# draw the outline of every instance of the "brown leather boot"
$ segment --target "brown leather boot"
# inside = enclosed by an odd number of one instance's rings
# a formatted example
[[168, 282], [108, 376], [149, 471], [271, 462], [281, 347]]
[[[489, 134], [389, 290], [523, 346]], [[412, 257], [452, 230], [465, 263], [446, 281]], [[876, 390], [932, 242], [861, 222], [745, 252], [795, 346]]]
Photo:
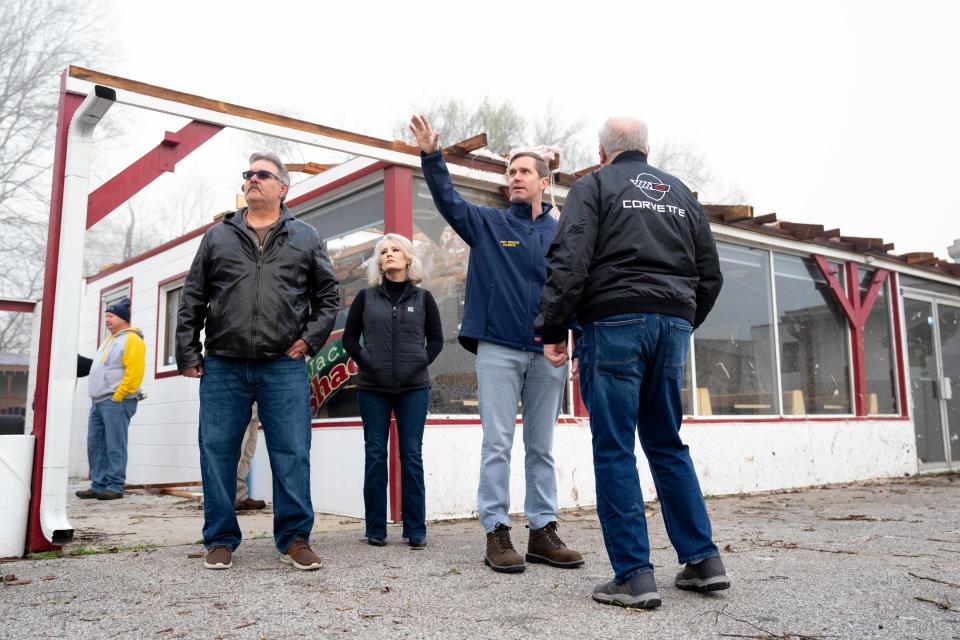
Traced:
[[487, 534], [486, 539], [486, 547], [485, 564], [495, 571], [507, 573], [521, 572], [525, 570], [525, 564], [519, 553], [514, 549], [509, 535], [510, 527], [498, 523], [494, 531]]
[[542, 528], [538, 529], [531, 528], [529, 532], [528, 549], [525, 560], [532, 563], [543, 563], [562, 568], [576, 568], [581, 566], [585, 563], [582, 554], [567, 547], [559, 537], [557, 533], [558, 525], [557, 521], [552, 521]]

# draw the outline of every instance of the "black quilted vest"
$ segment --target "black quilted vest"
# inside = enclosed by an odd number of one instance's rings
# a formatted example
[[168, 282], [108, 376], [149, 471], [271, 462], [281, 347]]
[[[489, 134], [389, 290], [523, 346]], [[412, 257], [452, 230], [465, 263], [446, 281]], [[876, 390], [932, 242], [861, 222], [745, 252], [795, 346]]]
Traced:
[[410, 390], [430, 388], [430, 380], [427, 368], [428, 360], [425, 338], [425, 319], [424, 294], [422, 289], [408, 284], [395, 305], [391, 301], [384, 285], [364, 289], [363, 345], [358, 374], [355, 379], [357, 386], [363, 389], [388, 393], [397, 393]]

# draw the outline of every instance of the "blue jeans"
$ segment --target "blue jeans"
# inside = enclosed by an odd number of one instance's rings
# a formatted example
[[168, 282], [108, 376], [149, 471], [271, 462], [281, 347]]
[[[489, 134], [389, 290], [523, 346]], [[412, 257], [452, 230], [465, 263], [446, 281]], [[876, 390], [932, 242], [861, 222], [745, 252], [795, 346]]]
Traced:
[[111, 398], [92, 403], [89, 416], [87, 443], [88, 460], [90, 469], [91, 489], [98, 492], [106, 490], [122, 494], [126, 474], [128, 429], [130, 420], [136, 412], [138, 403], [137, 398], [131, 397], [117, 403]]
[[387, 448], [391, 411], [396, 418], [400, 459], [402, 474], [401, 478], [403, 537], [416, 541], [426, 539], [424, 473], [422, 461], [422, 443], [429, 398], [429, 388], [393, 394], [358, 389], [357, 398], [364, 429], [365, 457], [364, 496], [367, 538], [386, 540], [387, 500], [386, 494], [388, 479]]
[[540, 528], [557, 519], [557, 481], [552, 449], [553, 436], [557, 418], [560, 412], [567, 375], [567, 367], [554, 368], [541, 353], [524, 351], [480, 341], [476, 361], [480, 413], [483, 435], [478, 501], [478, 512], [481, 523], [487, 533], [493, 531], [498, 522], [510, 527], [508, 512], [510, 501], [510, 465], [518, 405], [522, 401], [523, 438], [525, 453], [525, 511], [531, 528]]
[[242, 441], [250, 420], [252, 403], [256, 400], [273, 475], [274, 542], [279, 552], [285, 552], [295, 538], [302, 536], [308, 539], [313, 526], [314, 516], [310, 494], [311, 409], [305, 360], [282, 357], [278, 359], [250, 359], [207, 356], [200, 382], [200, 418], [199, 431], [200, 459], [204, 498], [204, 516], [203, 541], [206, 547], [225, 546], [232, 550], [240, 544], [242, 537], [235, 510], [237, 471]]
[[649, 544], [635, 451], [636, 433], [646, 456], [661, 504], [666, 531], [681, 563], [693, 562], [720, 553], [712, 541], [711, 525], [688, 449], [679, 436], [682, 414], [681, 388], [684, 366], [692, 330], [690, 322], [680, 318], [649, 313], [613, 315], [585, 325], [580, 363], [581, 394], [590, 413], [598, 512], [606, 548], [618, 583], [654, 567], [649, 561]]

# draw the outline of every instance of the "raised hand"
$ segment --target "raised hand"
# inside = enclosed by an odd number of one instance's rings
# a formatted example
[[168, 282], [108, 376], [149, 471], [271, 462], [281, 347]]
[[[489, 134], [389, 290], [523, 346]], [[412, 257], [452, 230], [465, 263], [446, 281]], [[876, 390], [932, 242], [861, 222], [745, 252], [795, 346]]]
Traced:
[[434, 131], [427, 120], [422, 114], [418, 115], [414, 114], [411, 119], [410, 129], [421, 151], [426, 154], [430, 154], [434, 153], [440, 149], [439, 138], [439, 133]]

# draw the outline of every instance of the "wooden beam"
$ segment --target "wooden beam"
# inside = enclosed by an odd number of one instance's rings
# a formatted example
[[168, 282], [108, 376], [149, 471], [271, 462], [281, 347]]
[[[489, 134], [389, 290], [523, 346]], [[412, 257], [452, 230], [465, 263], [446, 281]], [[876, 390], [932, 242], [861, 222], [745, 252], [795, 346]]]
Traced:
[[876, 246], [881, 246], [885, 243], [882, 238], [859, 237], [849, 236], [841, 236], [840, 239], [844, 242], [871, 247]]
[[288, 163], [285, 165], [288, 171], [293, 172], [304, 173], [311, 175], [316, 175], [339, 165], [335, 163], [320, 163], [308, 162], [306, 163]]
[[777, 213], [769, 213], [767, 214], [763, 214], [759, 216], [755, 216], [752, 220], [754, 224], [763, 225], [777, 222]]
[[556, 184], [567, 187], [571, 187], [581, 178], [576, 175], [562, 172], [555, 172], [554, 175], [554, 180]]
[[898, 257], [905, 260], [908, 265], [921, 264], [936, 260], [935, 254], [931, 252], [911, 252], [909, 253], [902, 254]]
[[573, 172], [572, 175], [578, 178], [588, 174], [600, 168], [601, 165], [597, 164], [598, 165], [593, 165]]
[[493, 158], [465, 153], [461, 153], [451, 149], [444, 153], [445, 160], [448, 164], [452, 164], [483, 171], [502, 174], [506, 174], [507, 165], [505, 161], [499, 161]]
[[202, 481], [185, 481], [181, 482], [152, 483], [144, 484], [125, 484], [123, 489], [161, 489], [176, 488], [196, 486], [202, 486]]
[[749, 205], [734, 205], [728, 206], [722, 217], [725, 223], [730, 223], [753, 218], [753, 207]]
[[463, 153], [468, 153], [487, 146], [487, 133], [481, 133], [454, 144], [447, 148], [447, 151], [451, 149]]
[[171, 101], [220, 113], [227, 114], [359, 144], [408, 154], [419, 155], [419, 147], [399, 141], [389, 141], [281, 115], [202, 97], [76, 66], [70, 66], [67, 73], [70, 77], [159, 99]]
[[819, 237], [824, 233], [824, 225], [797, 223], [786, 221], [780, 221], [780, 228], [792, 232], [797, 239], [802, 240], [807, 240], [812, 238]]
[[749, 205], [723, 205], [709, 204], [702, 207], [710, 218], [729, 224], [753, 218], [753, 207]]

